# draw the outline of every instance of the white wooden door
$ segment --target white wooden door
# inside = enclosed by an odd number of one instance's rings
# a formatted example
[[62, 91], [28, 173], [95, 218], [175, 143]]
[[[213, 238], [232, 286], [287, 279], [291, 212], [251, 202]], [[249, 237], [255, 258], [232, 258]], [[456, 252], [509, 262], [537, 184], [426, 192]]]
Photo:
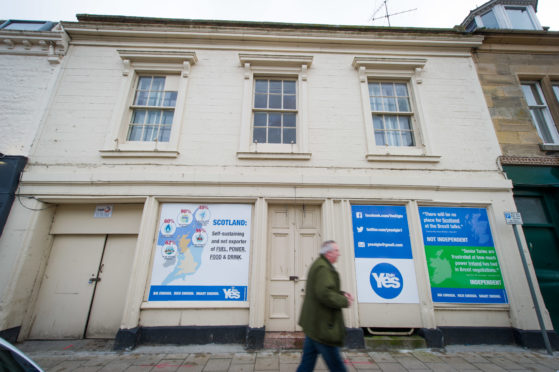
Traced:
[[133, 235], [109, 235], [105, 245], [105, 249], [99, 271], [98, 278], [100, 279], [97, 283], [93, 298], [89, 320], [87, 324], [86, 338], [114, 338], [120, 326], [122, 318], [125, 300], [129, 282], [137, 236]]
[[59, 235], [55, 237], [36, 304], [29, 339], [45, 339], [82, 338], [84, 331], [95, 285], [89, 282], [90, 277], [96, 278], [105, 242], [105, 235]]
[[291, 205], [271, 205], [269, 209], [268, 244], [268, 280], [267, 303], [268, 314], [266, 325], [266, 331], [295, 331], [300, 329], [297, 323], [304, 294], [307, 270], [318, 255], [321, 240], [320, 231], [321, 225], [320, 206]]

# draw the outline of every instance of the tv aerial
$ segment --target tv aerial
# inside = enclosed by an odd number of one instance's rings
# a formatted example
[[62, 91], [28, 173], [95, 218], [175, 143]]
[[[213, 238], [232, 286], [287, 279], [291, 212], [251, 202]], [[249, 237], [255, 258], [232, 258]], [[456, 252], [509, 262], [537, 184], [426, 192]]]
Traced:
[[[380, 5], [375, 11], [369, 20], [372, 22], [379, 19], [386, 19], [389, 27], [391, 26], [390, 19], [391, 16], [393, 16], [417, 10], [417, 8], [401, 11], [394, 13], [390, 13], [387, 6], [388, 0], [382, 0], [381, 4]], [[380, 15], [378, 16], [376, 15], [383, 10], [384, 10], [384, 15]]]

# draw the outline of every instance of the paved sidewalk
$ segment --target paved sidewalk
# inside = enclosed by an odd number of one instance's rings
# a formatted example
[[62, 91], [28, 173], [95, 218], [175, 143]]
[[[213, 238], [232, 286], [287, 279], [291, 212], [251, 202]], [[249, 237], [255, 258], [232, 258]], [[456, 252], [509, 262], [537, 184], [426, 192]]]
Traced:
[[[112, 341], [98, 340], [69, 340], [67, 341], [29, 341], [15, 345], [28, 355], [47, 371], [128, 371], [153, 371], [212, 372], [221, 371], [242, 372], [273, 371], [290, 372], [296, 370], [301, 354], [298, 350], [266, 350], [251, 352], [246, 351], [239, 345], [151, 346], [141, 346], [131, 351], [112, 351]], [[421, 372], [422, 371], [485, 371], [489, 372], [510, 371], [546, 371], [555, 372], [559, 370], [559, 352], [555, 352], [553, 356], [547, 355], [544, 350], [539, 351], [529, 350], [511, 346], [450, 346], [443, 350], [420, 349], [385, 352], [377, 352], [370, 350], [344, 350], [343, 355], [349, 371]], [[315, 370], [328, 370], [321, 359]]]

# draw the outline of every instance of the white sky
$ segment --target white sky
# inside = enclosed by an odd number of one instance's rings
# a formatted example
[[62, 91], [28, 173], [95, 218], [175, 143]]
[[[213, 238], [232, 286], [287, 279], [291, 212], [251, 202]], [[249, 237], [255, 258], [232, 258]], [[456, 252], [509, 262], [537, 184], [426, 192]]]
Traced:
[[[378, 7], [382, 4], [382, 0], [4, 0], [0, 10], [0, 19], [18, 19], [60, 21], [76, 21], [75, 15], [80, 13], [170, 18], [257, 21], [346, 25], [366, 25], [387, 26], [386, 18], [371, 22], [370, 18]], [[390, 17], [391, 26], [416, 27], [451, 28], [455, 25], [460, 24], [470, 11], [488, 0], [388, 0], [388, 9], [390, 14], [413, 9], [417, 10]], [[539, 0], [537, 15], [542, 26], [549, 26], [551, 31], [559, 31], [559, 0]], [[376, 14], [380, 16], [385, 14], [384, 9]]]

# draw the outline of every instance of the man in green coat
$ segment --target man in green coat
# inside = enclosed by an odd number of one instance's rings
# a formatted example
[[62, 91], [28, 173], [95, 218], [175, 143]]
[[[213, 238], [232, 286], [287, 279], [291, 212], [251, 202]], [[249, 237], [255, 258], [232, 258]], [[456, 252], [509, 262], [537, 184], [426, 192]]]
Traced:
[[307, 278], [305, 297], [302, 308], [299, 323], [306, 335], [304, 343], [302, 359], [297, 372], [313, 371], [319, 353], [321, 354], [330, 371], [346, 371], [345, 367], [338, 348], [343, 345], [346, 332], [341, 308], [349, 307], [353, 301], [353, 296], [340, 290], [340, 280], [337, 272], [332, 264], [336, 262], [340, 254], [338, 244], [334, 241], [330, 240], [323, 243], [320, 250], [320, 255], [314, 262], [309, 270]]

